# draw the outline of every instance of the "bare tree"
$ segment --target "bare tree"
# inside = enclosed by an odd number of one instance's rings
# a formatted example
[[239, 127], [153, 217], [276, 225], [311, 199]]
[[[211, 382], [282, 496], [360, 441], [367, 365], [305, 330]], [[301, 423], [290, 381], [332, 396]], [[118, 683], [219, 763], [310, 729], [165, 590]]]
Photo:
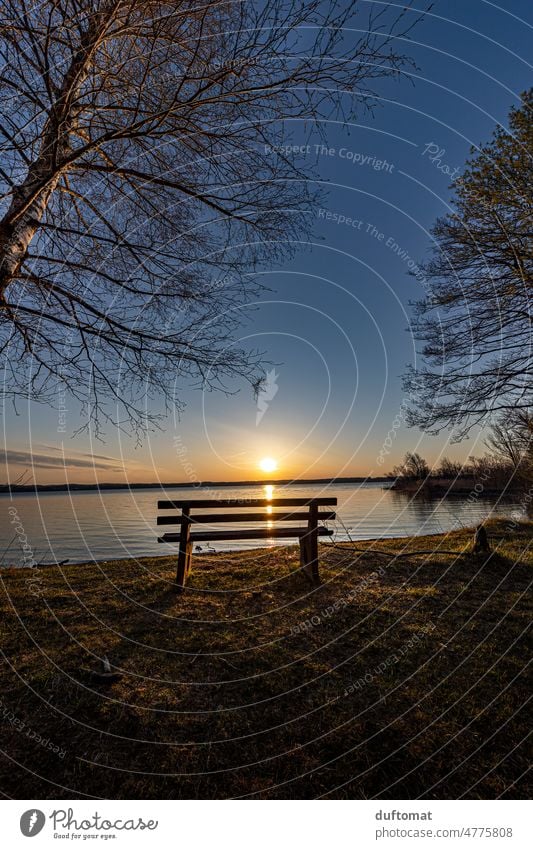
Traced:
[[407, 452], [402, 463], [393, 469], [393, 474], [395, 477], [408, 478], [420, 480], [427, 478], [430, 472], [427, 462], [421, 455], [416, 452]]
[[510, 476], [520, 479], [530, 480], [533, 476], [533, 414], [528, 410], [517, 410], [501, 418], [491, 426], [491, 432], [486, 441], [487, 446], [498, 460], [508, 465]]
[[532, 408], [533, 375], [531, 298], [533, 282], [533, 93], [532, 89], [523, 94], [521, 107], [510, 111], [509, 130], [498, 126], [492, 141], [474, 152], [462, 175], [454, 184], [454, 212], [438, 220], [433, 230], [436, 246], [432, 259], [423, 266], [427, 281], [427, 297], [416, 305], [414, 333], [423, 344], [424, 365], [416, 372], [410, 370], [404, 387], [417, 398], [407, 416], [408, 423], [433, 433], [452, 426], [456, 440], [465, 436], [473, 425], [490, 422], [503, 411]]
[[332, 115], [352, 116], [360, 105], [372, 106], [372, 82], [408, 71], [410, 61], [395, 49], [418, 19], [409, 10], [370, 5], [353, 2], [331, 4], [316, 0], [275, 0], [198, 4], [185, 0], [171, 4], [142, 0], [0, 0], [0, 30], [3, 68], [0, 77], [1, 120], [0, 293], [0, 342], [6, 365], [5, 391], [54, 404], [58, 391], [69, 390], [83, 403], [89, 422], [128, 420], [136, 432], [158, 417], [147, 400], [151, 395], [176, 403], [176, 382], [189, 379], [211, 387], [237, 376], [257, 381], [259, 356], [233, 343], [243, 306], [254, 294], [253, 269], [281, 254], [301, 229], [313, 198], [308, 177], [282, 149], [296, 120], [312, 129]]
[[458, 461], [454, 461], [447, 457], [443, 457], [438, 468], [436, 470], [436, 475], [440, 477], [449, 478], [455, 478], [460, 476], [463, 472], [463, 464]]
[[507, 460], [491, 454], [486, 454], [482, 456], [469, 456], [467, 463], [465, 465], [465, 475], [473, 479], [474, 486], [479, 486], [478, 491], [480, 495], [484, 493], [486, 494], [492, 490], [500, 493], [505, 491], [510, 492], [513, 490], [516, 483], [512, 468]]

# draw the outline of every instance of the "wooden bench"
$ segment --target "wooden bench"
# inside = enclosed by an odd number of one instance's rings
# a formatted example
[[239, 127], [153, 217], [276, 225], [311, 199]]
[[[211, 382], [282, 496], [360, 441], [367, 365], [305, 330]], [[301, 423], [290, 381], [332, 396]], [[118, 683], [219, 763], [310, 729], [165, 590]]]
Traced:
[[[319, 523], [336, 518], [335, 512], [319, 508], [337, 505], [337, 498], [323, 497], [319, 498], [228, 499], [209, 499], [158, 501], [158, 510], [182, 511], [178, 514], [174, 513], [158, 516], [157, 525], [180, 525], [180, 531], [176, 533], [166, 533], [157, 540], [161, 543], [179, 543], [176, 583], [178, 590], [182, 590], [191, 567], [193, 543], [231, 540], [297, 538], [300, 545], [300, 561], [304, 574], [315, 584], [320, 584], [318, 558], [318, 537], [331, 536], [334, 532]], [[283, 527], [266, 526], [238, 529], [205, 530], [205, 526], [221, 523], [237, 523], [272, 523], [297, 522], [297, 526]], [[221, 508], [228, 512], [198, 513], [194, 511]], [[245, 508], [261, 508], [261, 512], [234, 512]], [[285, 508], [282, 512], [268, 512], [268, 508]], [[307, 508], [297, 511], [286, 508]], [[204, 528], [196, 528], [204, 524]]]

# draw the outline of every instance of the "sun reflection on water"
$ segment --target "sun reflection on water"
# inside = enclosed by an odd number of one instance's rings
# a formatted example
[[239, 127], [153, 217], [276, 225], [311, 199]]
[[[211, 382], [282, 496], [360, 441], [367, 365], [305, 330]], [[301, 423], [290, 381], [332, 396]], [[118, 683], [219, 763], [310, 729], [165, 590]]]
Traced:
[[[264, 485], [265, 498], [267, 501], [271, 501], [273, 497], [274, 485], [266, 484], [268, 485]], [[265, 509], [267, 514], [273, 514], [273, 505], [267, 505]], [[274, 524], [272, 520], [267, 520], [267, 528], [273, 528]]]

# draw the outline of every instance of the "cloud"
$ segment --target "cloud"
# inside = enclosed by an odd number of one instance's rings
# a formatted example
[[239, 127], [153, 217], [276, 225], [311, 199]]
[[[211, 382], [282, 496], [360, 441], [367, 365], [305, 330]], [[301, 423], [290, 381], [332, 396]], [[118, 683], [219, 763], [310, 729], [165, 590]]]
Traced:
[[[109, 461], [109, 463], [119, 465], [122, 469], [125, 464], [124, 460], [118, 457], [107, 455], [100, 455], [89, 452], [86, 452], [71, 450], [70, 457], [78, 457]], [[35, 443], [38, 448], [59, 453], [63, 455], [64, 451], [64, 447], [58, 447], [46, 444], [47, 443]], [[146, 468], [145, 464], [138, 461], [132, 458], [128, 458], [127, 463], [128, 467], [137, 465]]]
[[[100, 469], [111, 471], [123, 471], [124, 467], [122, 463], [113, 458], [87, 454], [79, 457], [67, 456], [56, 456], [48, 454], [39, 454], [26, 451], [4, 450], [0, 452], [0, 463], [24, 465], [30, 467], [48, 469], [71, 467], [79, 468]], [[105, 464], [98, 461], [105, 459]]]

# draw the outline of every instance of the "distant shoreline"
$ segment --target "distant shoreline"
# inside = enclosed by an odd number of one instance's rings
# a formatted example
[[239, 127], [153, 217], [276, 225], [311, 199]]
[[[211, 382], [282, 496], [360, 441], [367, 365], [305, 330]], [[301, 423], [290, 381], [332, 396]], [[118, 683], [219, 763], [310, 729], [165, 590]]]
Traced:
[[301, 479], [293, 480], [289, 479], [263, 480], [186, 482], [170, 483], [111, 483], [89, 484], [78, 483], [66, 484], [56, 484], [0, 485], [0, 494], [6, 494], [52, 492], [94, 491], [133, 490], [159, 489], [163, 490], [179, 488], [198, 489], [232, 487], [245, 487], [263, 485], [283, 486], [288, 485], [298, 486], [330, 484], [380, 482], [387, 482], [391, 479], [384, 477], [370, 477], [351, 477], [316, 479]]
[[390, 487], [391, 491], [399, 492], [411, 496], [423, 496], [435, 498], [441, 498], [457, 496], [462, 497], [466, 496], [475, 498], [486, 497], [496, 497], [505, 496], [510, 498], [519, 494], [520, 488], [511, 482], [504, 486], [489, 486], [472, 476], [471, 477], [435, 478], [428, 477], [422, 480], [398, 478]]

